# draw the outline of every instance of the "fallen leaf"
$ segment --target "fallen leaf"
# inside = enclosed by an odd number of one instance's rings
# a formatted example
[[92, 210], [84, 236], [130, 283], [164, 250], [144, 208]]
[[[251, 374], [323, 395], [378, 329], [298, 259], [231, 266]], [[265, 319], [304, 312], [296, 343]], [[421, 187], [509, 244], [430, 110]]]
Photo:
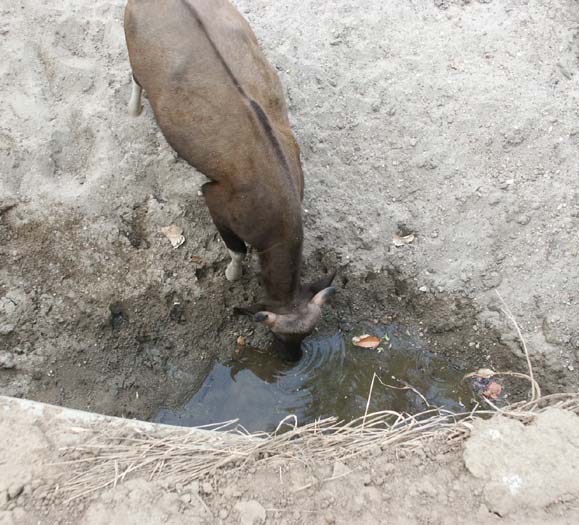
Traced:
[[380, 338], [366, 334], [358, 337], [353, 337], [352, 339], [353, 345], [364, 348], [369, 348], [373, 349], [378, 347], [381, 342]]
[[185, 238], [183, 235], [183, 229], [175, 224], [165, 227], [161, 228], [161, 232], [168, 238], [174, 248], [178, 248], [185, 242]]
[[502, 391], [502, 386], [498, 383], [491, 381], [483, 392], [483, 396], [484, 396], [491, 399], [497, 399], [500, 395]]
[[203, 261], [202, 257], [194, 255], [192, 256], [191, 257], [191, 261], [196, 264], [200, 264], [204, 262]]
[[393, 239], [393, 243], [396, 247], [400, 247], [409, 244], [413, 242], [416, 236], [412, 233], [404, 236], [397, 235], [399, 234], [394, 234]]
[[464, 376], [464, 379], [472, 377], [477, 377], [486, 379], [490, 379], [496, 375], [494, 371], [490, 369], [483, 368], [476, 371], [468, 374]]

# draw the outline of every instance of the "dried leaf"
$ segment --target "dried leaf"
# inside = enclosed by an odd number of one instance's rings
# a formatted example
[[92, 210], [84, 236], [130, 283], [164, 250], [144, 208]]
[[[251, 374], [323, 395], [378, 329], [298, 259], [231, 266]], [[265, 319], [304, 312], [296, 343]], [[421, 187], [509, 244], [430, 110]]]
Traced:
[[495, 376], [496, 375], [494, 371], [490, 369], [480, 369], [476, 371], [468, 374], [464, 376], [464, 379], [471, 378], [476, 378], [476, 377], [485, 379], [489, 379]]
[[369, 348], [373, 349], [378, 347], [381, 342], [380, 338], [366, 334], [358, 337], [353, 337], [352, 339], [353, 345], [364, 348]]
[[396, 247], [400, 247], [409, 244], [413, 242], [416, 236], [412, 233], [404, 236], [397, 235], [399, 234], [394, 234], [393, 239], [393, 243]]
[[497, 399], [500, 395], [502, 391], [502, 386], [498, 383], [491, 381], [487, 386], [483, 393], [483, 397], [484, 396], [491, 399]]
[[194, 255], [191, 256], [191, 261], [196, 264], [201, 264], [204, 262], [202, 258], [202, 257]]
[[185, 242], [185, 238], [183, 235], [183, 229], [175, 224], [165, 227], [161, 228], [161, 232], [168, 238], [174, 248], [178, 248]]

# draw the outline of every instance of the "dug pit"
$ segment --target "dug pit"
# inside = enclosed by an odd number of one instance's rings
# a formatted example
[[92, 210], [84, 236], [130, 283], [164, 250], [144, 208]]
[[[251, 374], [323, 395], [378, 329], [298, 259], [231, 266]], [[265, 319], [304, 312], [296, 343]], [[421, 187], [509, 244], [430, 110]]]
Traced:
[[[116, 251], [104, 258], [93, 257], [101, 244], [102, 224], [90, 225], [84, 220], [54, 224], [21, 222], [18, 207], [4, 214], [4, 238], [18, 252], [19, 272], [13, 276], [26, 284], [15, 302], [18, 328], [6, 335], [15, 366], [0, 373], [2, 391], [35, 400], [117, 416], [200, 426], [234, 418], [249, 430], [273, 430], [285, 416], [295, 415], [299, 424], [330, 415], [346, 422], [364, 414], [374, 374], [391, 389], [377, 381], [367, 409], [421, 412], [430, 403], [458, 411], [470, 408], [472, 395], [461, 381], [464, 374], [480, 368], [524, 371], [525, 362], [503, 343], [504, 335], [480, 322], [478, 305], [462, 294], [426, 293], [419, 290], [394, 267], [387, 266], [361, 274], [351, 268], [348, 260], [330, 251], [314, 251], [306, 258], [304, 272], [306, 280], [337, 269], [336, 285], [340, 291], [325, 308], [323, 322], [305, 344], [305, 357], [297, 364], [287, 365], [268, 352], [270, 334], [249, 320], [232, 315], [233, 308], [259, 298], [259, 269], [255, 260], [247, 261], [243, 280], [232, 285], [222, 276], [227, 261], [224, 248], [218, 241], [204, 206], [192, 207], [185, 223], [188, 242], [176, 250], [146, 222], [151, 213], [134, 210], [134, 227], [111, 241]], [[352, 346], [352, 337], [365, 333], [376, 334], [383, 341], [378, 349], [366, 349]], [[92, 257], [69, 258], [65, 253], [82, 244]], [[195, 238], [191, 225], [202, 224], [204, 233]], [[55, 229], [67, 228], [67, 237], [54, 236]], [[407, 384], [426, 397], [424, 401], [414, 390], [395, 390]], [[241, 335], [247, 347], [240, 354], [237, 342]], [[131, 234], [140, 231], [140, 242]]]

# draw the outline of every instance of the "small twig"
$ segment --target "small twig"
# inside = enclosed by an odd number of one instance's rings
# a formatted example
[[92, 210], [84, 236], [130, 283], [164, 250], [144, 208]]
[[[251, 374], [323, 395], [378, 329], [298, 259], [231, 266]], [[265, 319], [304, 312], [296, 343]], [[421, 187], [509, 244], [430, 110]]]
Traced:
[[428, 408], [431, 408], [432, 406], [424, 396], [416, 389], [409, 384], [397, 378], [393, 377], [393, 378], [401, 383], [406, 386], [398, 387], [384, 383], [379, 377], [378, 379], [382, 385], [388, 388], [399, 390], [410, 390], [420, 397]]
[[119, 470], [118, 461], [115, 460], [114, 464], [115, 474], [114, 482], [113, 487], [115, 487], [117, 486], [117, 482], [119, 478]]
[[499, 292], [495, 290], [496, 293], [503, 305], [503, 311], [514, 326], [516, 330], [524, 351], [531, 381], [532, 395], [531, 393], [532, 401], [536, 402], [541, 396], [540, 388], [534, 378], [533, 368], [531, 362], [529, 353], [525, 339], [517, 322], [508, 306]]
[[283, 418], [278, 424], [273, 434], [277, 434], [282, 426], [284, 425], [288, 425], [287, 420], [292, 419], [293, 419], [293, 429], [291, 430], [296, 430], [298, 426], [298, 420], [296, 415], [292, 414], [290, 414]]
[[[287, 509], [282, 509], [270, 508], [266, 508], [268, 509], [263, 509], [267, 512], [287, 512]], [[322, 512], [323, 511], [314, 510], [300, 509], [300, 512], [306, 513], [310, 513], [315, 514]]]
[[209, 508], [205, 502], [199, 494], [195, 493], [196, 498], [201, 504], [206, 511], [207, 513], [211, 515], [211, 512]]
[[336, 480], [344, 477], [351, 474], [354, 471], [350, 470], [348, 471], [343, 473], [336, 476], [333, 476], [329, 478], [325, 478], [320, 481], [317, 480], [309, 483], [292, 491], [294, 493], [296, 493], [307, 489], [312, 487], [313, 486], [327, 482], [334, 481]]
[[367, 401], [363, 418], [362, 423], [362, 428], [364, 428], [366, 419], [368, 412], [370, 404], [373, 389], [374, 385], [374, 381], [377, 376], [374, 372], [373, 375], [367, 400]]

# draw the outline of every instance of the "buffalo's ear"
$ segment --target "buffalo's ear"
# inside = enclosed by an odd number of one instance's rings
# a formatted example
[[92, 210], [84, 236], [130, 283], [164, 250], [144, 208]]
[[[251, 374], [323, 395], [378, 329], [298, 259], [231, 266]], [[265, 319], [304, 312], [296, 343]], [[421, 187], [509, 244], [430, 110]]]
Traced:
[[240, 307], [234, 307], [233, 312], [236, 315], [244, 315], [252, 317], [258, 312], [266, 310], [266, 306], [263, 304], [256, 304]]
[[307, 290], [314, 296], [331, 285], [336, 275], [336, 269], [334, 271], [315, 281], [306, 286]]
[[324, 289], [319, 292], [312, 298], [310, 302], [319, 306], [323, 306], [327, 301], [331, 297], [335, 294], [337, 290], [335, 287], [331, 286]]

